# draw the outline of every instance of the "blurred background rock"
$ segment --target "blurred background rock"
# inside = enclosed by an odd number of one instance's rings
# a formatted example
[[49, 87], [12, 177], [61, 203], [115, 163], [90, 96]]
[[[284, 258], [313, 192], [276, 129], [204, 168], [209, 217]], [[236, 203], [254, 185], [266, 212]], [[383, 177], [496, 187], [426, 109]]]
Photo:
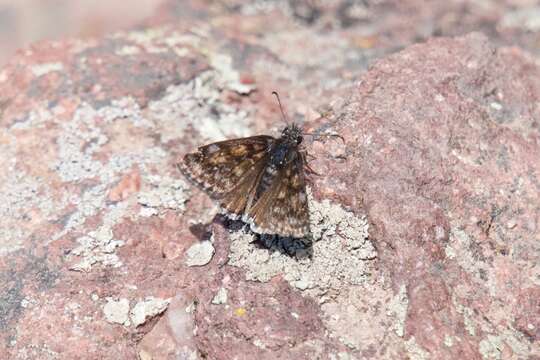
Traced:
[[353, 28], [363, 38], [362, 46], [373, 46], [386, 48], [387, 52], [392, 52], [415, 42], [421, 42], [432, 36], [459, 36], [476, 30], [486, 34], [496, 45], [515, 45], [526, 49], [534, 55], [540, 53], [540, 2], [536, 0], [388, 0], [140, 0], [136, 1], [112, 0], [0, 0], [0, 66], [4, 65], [15, 51], [39, 40], [60, 40], [67, 37], [87, 37], [100, 36], [120, 30], [195, 19], [206, 20], [212, 17], [232, 13], [250, 14], [261, 12], [270, 7], [280, 7], [298, 20], [300, 24], [327, 29], [338, 27]]
[[60, 39], [66, 37], [82, 37], [97, 36], [135, 26], [144, 19], [151, 15], [165, 0], [139, 0], [135, 1], [115, 0], [0, 0], [0, 66], [2, 66], [17, 49], [25, 47], [33, 42], [45, 39]]

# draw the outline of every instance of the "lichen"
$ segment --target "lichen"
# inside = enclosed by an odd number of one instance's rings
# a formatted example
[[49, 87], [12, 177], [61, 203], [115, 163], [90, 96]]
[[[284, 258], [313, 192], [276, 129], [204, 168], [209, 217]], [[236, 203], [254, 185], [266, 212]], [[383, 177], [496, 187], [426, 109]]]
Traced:
[[501, 355], [502, 343], [501, 339], [497, 336], [489, 335], [487, 338], [482, 340], [479, 345], [479, 350], [481, 355], [483, 359], [497, 359], [497, 360], [501, 359]]
[[79, 245], [70, 252], [72, 254], [82, 258], [82, 260], [72, 266], [71, 269], [77, 271], [89, 271], [94, 264], [99, 263], [108, 266], [118, 267], [123, 264], [115, 253], [116, 248], [124, 244], [123, 240], [114, 239], [112, 228], [126, 213], [127, 203], [119, 203], [111, 206], [105, 214], [102, 225], [97, 229], [89, 232], [76, 240]]
[[[112, 234], [113, 227], [132, 212], [133, 204], [127, 201], [110, 204], [107, 200], [107, 194], [125, 173], [131, 171], [133, 166], [137, 166], [146, 185], [149, 193], [143, 192], [141, 203], [145, 204], [144, 196], [149, 194], [157, 196], [158, 201], [151, 204], [158, 213], [163, 208], [182, 210], [185, 201], [183, 182], [166, 177], [153, 177], [151, 164], [162, 163], [166, 158], [166, 152], [159, 146], [138, 148], [136, 143], [121, 144], [123, 152], [106, 153], [105, 146], [118, 140], [108, 138], [109, 126], [124, 123], [123, 128], [136, 127], [152, 128], [155, 124], [144, 116], [138, 104], [130, 97], [112, 100], [110, 105], [97, 109], [83, 102], [75, 111], [71, 121], [60, 123], [60, 133], [56, 142], [58, 149], [58, 160], [50, 167], [65, 183], [93, 182], [98, 180], [98, 184], [83, 188], [79, 195], [72, 191], [65, 203], [76, 208], [67, 217], [64, 228], [51, 237], [52, 242], [66, 235], [77, 233], [83, 233], [75, 239], [77, 244], [67, 256], [75, 262], [70, 269], [80, 271], [90, 271], [95, 264], [117, 267], [123, 264], [115, 253], [116, 248], [123, 245], [122, 241], [115, 239]], [[85, 223], [88, 218], [100, 214], [103, 222], [94, 228], [86, 228]], [[100, 156], [105, 152], [107, 157]]]
[[200, 74], [190, 82], [182, 84], [169, 86], [161, 99], [149, 102], [148, 107], [149, 111], [148, 116], [156, 125], [156, 131], [160, 134], [162, 142], [166, 142], [179, 138], [183, 138], [185, 130], [190, 126], [199, 133], [201, 138], [208, 142], [222, 140], [229, 138], [248, 136], [251, 122], [245, 110], [240, 110], [235, 106], [222, 102], [220, 98], [222, 82], [220, 74], [212, 69]]
[[454, 295], [452, 300], [456, 308], [456, 311], [460, 314], [462, 314], [465, 327], [467, 331], [471, 336], [475, 336], [476, 334], [476, 326], [473, 320], [474, 313], [473, 310], [461, 304], [455, 296]]
[[[120, 123], [125, 123], [125, 127], [146, 128], [161, 136], [162, 144], [177, 138], [183, 138], [186, 127], [191, 126], [203, 136], [211, 140], [248, 135], [248, 113], [220, 101], [220, 92], [226, 82], [222, 69], [204, 72], [187, 83], [169, 87], [161, 98], [150, 102], [144, 112], [132, 97], [111, 100], [110, 105], [96, 109], [85, 103], [79, 105], [70, 121], [60, 123], [61, 132], [58, 137], [58, 159], [51, 167], [64, 182], [76, 183], [87, 180], [99, 180], [99, 184], [84, 190], [79, 196], [73, 194], [68, 201], [77, 208], [67, 218], [65, 227], [52, 237], [53, 241], [75, 231], [84, 233], [76, 239], [77, 244], [68, 257], [81, 257], [70, 269], [89, 272], [95, 263], [117, 267], [122, 265], [114, 250], [124, 243], [112, 237], [112, 227], [133, 212], [129, 202], [108, 204], [106, 194], [123, 175], [136, 165], [141, 172], [142, 188], [136, 199], [140, 207], [139, 216], [162, 215], [167, 209], [182, 212], [189, 195], [187, 185], [180, 179], [175, 179], [165, 175], [156, 175], [149, 165], [166, 162], [168, 154], [159, 146], [136, 148], [136, 144], [120, 144], [123, 151], [109, 153], [107, 159], [100, 155], [105, 148], [118, 141], [108, 133], [108, 127]], [[86, 229], [84, 225], [87, 218], [100, 213], [104, 222], [93, 229]], [[129, 151], [129, 145], [134, 145], [133, 151]]]
[[62, 71], [64, 68], [63, 64], [59, 62], [52, 62], [50, 63], [45, 63], [33, 65], [31, 68], [31, 70], [34, 75], [34, 76], [39, 77], [47, 74], [51, 72], [53, 72]]
[[419, 345], [416, 341], [415, 337], [413, 336], [412, 336], [405, 342], [405, 346], [409, 356], [411, 360], [427, 360], [431, 358], [428, 352], [421, 347]]
[[402, 284], [397, 295], [392, 299], [388, 305], [388, 315], [391, 316], [397, 320], [394, 330], [398, 336], [403, 337], [404, 335], [405, 322], [406, 318], [409, 300], [408, 299], [406, 286]]
[[175, 179], [168, 177], [163, 177], [156, 175], [151, 175], [142, 180], [146, 187], [147, 188], [138, 193], [138, 203], [142, 206], [140, 215], [144, 217], [153, 215], [157, 215], [167, 210], [175, 210], [180, 213], [184, 211], [185, 207], [185, 203], [188, 199], [189, 193], [188, 186], [182, 179]]
[[359, 217], [337, 205], [325, 200], [321, 202], [315, 201], [308, 190], [308, 198], [310, 209], [310, 218], [312, 234], [314, 239], [312, 258], [296, 259], [281, 252], [258, 248], [252, 243], [254, 238], [253, 234], [240, 231], [231, 234], [231, 247], [228, 264], [246, 269], [246, 279], [265, 282], [270, 280], [273, 276], [282, 275], [292, 286], [316, 294], [321, 294], [330, 289], [338, 289], [342, 286], [360, 284], [368, 278], [370, 273], [370, 261], [376, 258], [376, 251], [368, 237], [368, 223], [366, 217]]

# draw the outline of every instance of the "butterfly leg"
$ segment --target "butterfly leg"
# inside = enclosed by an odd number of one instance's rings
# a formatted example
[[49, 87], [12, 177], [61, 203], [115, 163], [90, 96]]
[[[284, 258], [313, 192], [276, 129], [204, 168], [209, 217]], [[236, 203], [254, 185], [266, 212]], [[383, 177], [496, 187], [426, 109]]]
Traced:
[[336, 137], [340, 139], [344, 144], [346, 143], [344, 137], [338, 134], [319, 134], [317, 138], [316, 136], [314, 139], [314, 141], [320, 141], [319, 137]]
[[322, 175], [318, 173], [311, 168], [308, 161], [307, 160], [308, 155], [309, 156], [315, 159], [315, 157], [305, 151], [300, 153], [301, 159], [302, 157], [302, 162], [307, 175], [315, 175], [320, 176]]
[[319, 176], [321, 176], [322, 175], [318, 173], [312, 169], [307, 160], [307, 156], [309, 156], [313, 158], [311, 159], [315, 159], [315, 157], [307, 153], [302, 153], [302, 158], [304, 165], [305, 169], [308, 171], [305, 171], [309, 174], [313, 174]]
[[320, 174], [315, 171], [310, 167], [309, 163], [306, 163], [305, 166], [306, 171], [307, 169], [307, 173], [312, 174], [319, 176], [321, 176], [321, 174]]

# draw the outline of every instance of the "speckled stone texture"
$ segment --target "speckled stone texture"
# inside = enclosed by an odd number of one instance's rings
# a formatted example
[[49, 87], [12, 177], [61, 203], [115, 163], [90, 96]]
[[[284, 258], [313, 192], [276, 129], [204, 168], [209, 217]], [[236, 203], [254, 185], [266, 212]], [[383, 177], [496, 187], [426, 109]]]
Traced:
[[[258, 5], [221, 13], [209, 5], [193, 3], [181, 22], [84, 41], [44, 42], [19, 53], [0, 73], [0, 231], [0, 354], [10, 359], [530, 359], [540, 356], [539, 190], [540, 186], [540, 67], [534, 54], [476, 33], [462, 37], [433, 39], [401, 49], [411, 38], [395, 48], [362, 35], [362, 22], [329, 28], [322, 20], [306, 23], [288, 7]], [[308, 132], [340, 133], [346, 142], [335, 138], [305, 139], [314, 170], [322, 175], [313, 178], [310, 192], [311, 226], [316, 240], [312, 258], [292, 258], [278, 251], [258, 247], [251, 234], [219, 217], [209, 198], [183, 180], [174, 166], [181, 156], [202, 143], [258, 133], [275, 134], [283, 126], [271, 90], [279, 90], [290, 117], [300, 122]]]

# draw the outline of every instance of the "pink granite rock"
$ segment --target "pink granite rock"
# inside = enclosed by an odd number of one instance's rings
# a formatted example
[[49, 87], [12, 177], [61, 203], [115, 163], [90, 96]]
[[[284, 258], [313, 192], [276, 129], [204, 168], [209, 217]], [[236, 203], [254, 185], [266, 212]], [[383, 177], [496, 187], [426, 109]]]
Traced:
[[196, 309], [193, 297], [186, 294], [178, 294], [172, 301], [165, 315], [157, 323], [153, 328], [141, 341], [138, 346], [139, 356], [142, 360], [156, 359], [199, 359], [199, 353], [195, 341], [196, 329], [193, 314]]
[[[374, 51], [369, 37], [358, 38], [358, 25], [318, 32], [281, 8], [226, 13], [194, 2], [192, 14], [179, 24], [116, 34], [102, 39], [39, 44], [18, 54], [0, 73], [0, 188], [0, 353], [11, 359], [134, 359], [205, 358], [214, 359], [376, 359], [533, 358], [539, 354], [538, 248], [540, 69], [534, 56], [516, 47], [499, 47], [482, 35], [430, 40], [373, 62], [379, 56], [392, 51], [389, 43]], [[270, 91], [279, 89], [290, 117], [303, 123], [306, 130], [342, 134], [346, 142], [327, 137], [305, 143], [314, 158], [311, 166], [324, 176], [315, 177], [309, 194], [314, 238], [313, 258], [295, 258], [257, 246], [252, 235], [218, 217], [208, 197], [181, 179], [174, 165], [182, 155], [204, 142], [259, 133], [271, 133], [283, 126]]]
[[[538, 336], [524, 330], [523, 318], [537, 319], [540, 308], [533, 309], [537, 290], [538, 262], [538, 179], [540, 175], [538, 119], [540, 115], [540, 69], [531, 58], [514, 48], [495, 49], [481, 35], [471, 35], [464, 38], [433, 40], [377, 62], [361, 80], [356, 93], [347, 106], [340, 110], [336, 130], [346, 136], [348, 157], [342, 165], [323, 161], [321, 169], [330, 168], [350, 191], [341, 195], [355, 207], [363, 205], [373, 226], [370, 233], [377, 246], [382, 269], [390, 276], [395, 290], [404, 286], [408, 299], [407, 314], [404, 326], [404, 339], [434, 358], [479, 357], [526, 358], [538, 353]], [[527, 329], [537, 329], [536, 320], [528, 320]]]

